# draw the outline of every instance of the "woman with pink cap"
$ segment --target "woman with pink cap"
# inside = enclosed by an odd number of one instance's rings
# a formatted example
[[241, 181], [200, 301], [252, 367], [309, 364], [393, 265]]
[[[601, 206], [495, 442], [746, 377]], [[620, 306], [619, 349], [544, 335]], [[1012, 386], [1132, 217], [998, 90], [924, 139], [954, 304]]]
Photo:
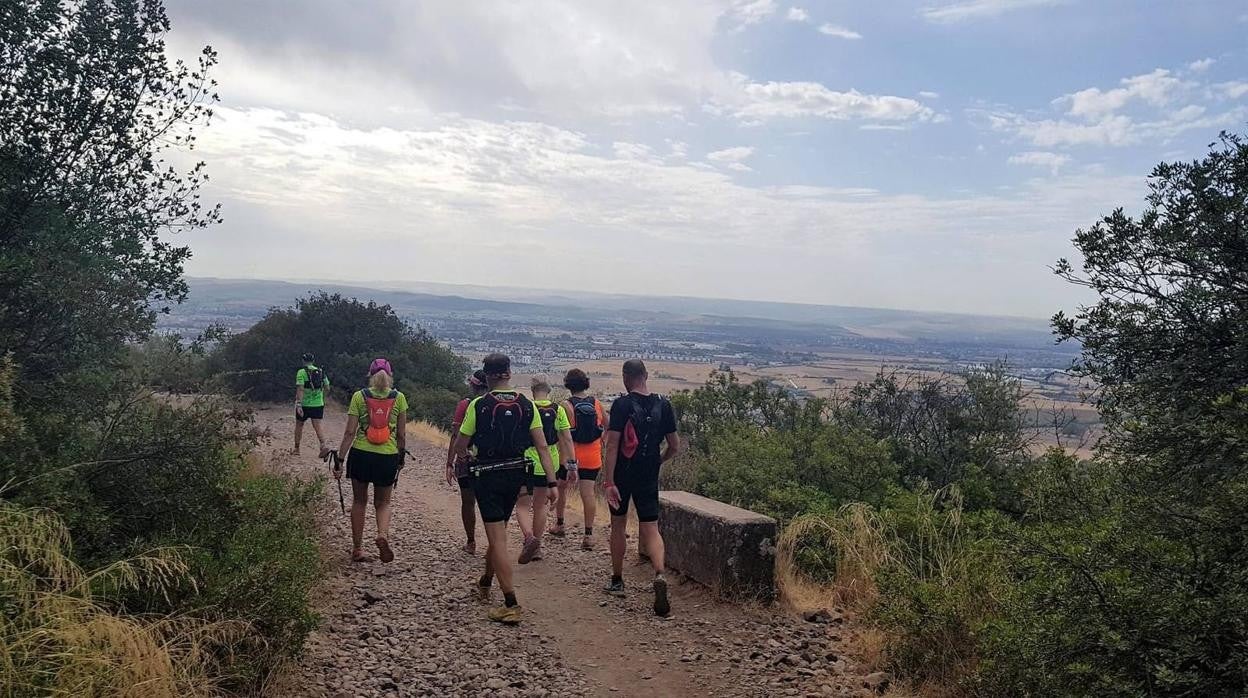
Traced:
[[[368, 387], [353, 394], [348, 409], [348, 422], [338, 454], [346, 453], [346, 474], [351, 480], [353, 496], [351, 512], [352, 544], [352, 561], [367, 561], [362, 544], [369, 484], [373, 485], [377, 532], [375, 542], [382, 562], [387, 563], [395, 559], [388, 538], [391, 515], [391, 495], [405, 456], [407, 399], [393, 387], [393, 368], [385, 358], [377, 358], [370, 365]], [[335, 459], [334, 478], [342, 478], [341, 461]]]

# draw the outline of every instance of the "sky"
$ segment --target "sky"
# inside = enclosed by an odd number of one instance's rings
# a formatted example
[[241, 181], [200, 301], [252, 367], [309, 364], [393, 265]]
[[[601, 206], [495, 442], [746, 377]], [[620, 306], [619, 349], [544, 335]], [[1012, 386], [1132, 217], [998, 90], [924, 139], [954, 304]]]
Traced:
[[1248, 0], [890, 0], [886, 2], [745, 0], [365, 0], [170, 1], [169, 55], [192, 59], [206, 43], [218, 51], [221, 101], [195, 152], [213, 178], [205, 193], [222, 204], [224, 223], [177, 237], [195, 251], [186, 272], [196, 276], [398, 283], [420, 281], [655, 295], [680, 295], [1044, 317], [1090, 299], [1049, 269], [1059, 257], [1075, 257], [1071, 237], [1117, 207], [1140, 211], [1154, 163], [1200, 157], [1222, 129], [1248, 132]]

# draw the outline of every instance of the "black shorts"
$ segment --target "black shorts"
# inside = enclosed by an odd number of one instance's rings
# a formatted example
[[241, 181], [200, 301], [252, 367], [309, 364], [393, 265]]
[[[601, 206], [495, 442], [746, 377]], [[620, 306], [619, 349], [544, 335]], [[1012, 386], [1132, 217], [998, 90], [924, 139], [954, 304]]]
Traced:
[[397, 478], [400, 461], [400, 454], [383, 454], [352, 448], [348, 454], [346, 468], [347, 476], [354, 480], [373, 484], [379, 487], [388, 487], [393, 486]]
[[456, 478], [459, 488], [463, 491], [471, 491], [474, 489], [474, 485], [476, 478], [470, 475]]
[[657, 468], [644, 468], [636, 470], [616, 471], [615, 476], [615, 484], [619, 490], [620, 504], [619, 509], [608, 507], [612, 516], [625, 516], [628, 512], [630, 500], [636, 508], [638, 522], [656, 522], [659, 517], [659, 482]]
[[[601, 468], [596, 468], [592, 469], [578, 469], [578, 479], [586, 481], [596, 481]], [[561, 467], [556, 473], [558, 481], [567, 481], [567, 468]]]
[[525, 494], [532, 496], [536, 488], [546, 488], [550, 487], [546, 479], [545, 475], [530, 474], [525, 475], [524, 486]]
[[525, 484], [526, 475], [523, 469], [488, 471], [474, 478], [473, 488], [483, 523], [492, 523], [505, 522], [511, 517], [522, 486]]
[[304, 406], [302, 409], [302, 416], [299, 415], [298, 410], [296, 413], [296, 421], [303, 422], [309, 419], [320, 420], [323, 418], [324, 406], [312, 407]]

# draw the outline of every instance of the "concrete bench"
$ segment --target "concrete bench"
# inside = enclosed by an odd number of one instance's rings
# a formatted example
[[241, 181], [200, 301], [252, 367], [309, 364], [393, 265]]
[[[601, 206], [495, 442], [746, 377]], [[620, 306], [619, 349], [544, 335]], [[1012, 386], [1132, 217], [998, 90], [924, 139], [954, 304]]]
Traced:
[[770, 601], [775, 598], [774, 570], [777, 523], [773, 518], [684, 491], [665, 491], [660, 493], [660, 512], [659, 527], [665, 543], [667, 566], [715, 590], [723, 596]]

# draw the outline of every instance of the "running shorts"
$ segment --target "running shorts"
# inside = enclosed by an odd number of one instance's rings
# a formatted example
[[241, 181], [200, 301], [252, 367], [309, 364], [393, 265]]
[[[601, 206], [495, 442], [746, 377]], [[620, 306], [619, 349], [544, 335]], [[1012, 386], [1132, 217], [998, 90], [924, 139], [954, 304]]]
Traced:
[[524, 486], [525, 494], [532, 496], [536, 488], [546, 488], [550, 487], [546, 479], [545, 475], [530, 474], [525, 475]]
[[483, 523], [494, 523], [507, 521], [513, 513], [521, 488], [525, 483], [526, 475], [523, 469], [518, 469], [486, 472], [474, 477], [473, 488]]
[[[578, 471], [578, 476], [580, 480], [596, 481], [601, 468], [586, 469], [581, 467]], [[559, 481], [567, 481], [567, 469], [561, 466], [556, 475]]]
[[389, 487], [394, 485], [399, 471], [400, 454], [381, 454], [353, 448], [348, 453], [346, 471], [348, 477], [354, 480], [373, 484], [379, 487]]
[[302, 407], [302, 416], [299, 415], [298, 410], [296, 413], [296, 421], [303, 422], [309, 419], [320, 420], [323, 418], [324, 406], [312, 407], [306, 407]]
[[656, 522], [659, 517], [659, 485], [657, 468], [640, 468], [636, 470], [616, 471], [615, 482], [620, 494], [620, 508], [608, 507], [612, 516], [625, 516], [628, 512], [630, 500], [635, 507], [639, 522]]
[[476, 478], [468, 474], [467, 476], [457, 477], [457, 482], [460, 489], [466, 491], [471, 491], [474, 489], [474, 485]]

